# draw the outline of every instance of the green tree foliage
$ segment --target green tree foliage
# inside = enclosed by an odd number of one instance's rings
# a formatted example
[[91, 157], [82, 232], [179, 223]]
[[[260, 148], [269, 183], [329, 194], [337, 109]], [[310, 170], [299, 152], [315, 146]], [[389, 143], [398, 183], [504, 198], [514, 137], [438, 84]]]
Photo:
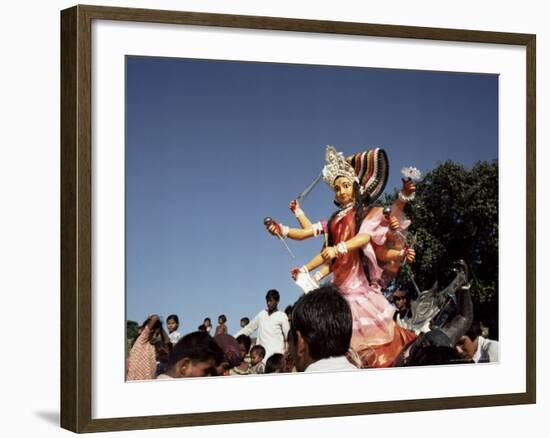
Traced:
[[126, 327], [127, 339], [132, 340], [138, 333], [139, 325], [136, 321], [128, 320], [127, 323]]
[[[476, 307], [476, 317], [490, 326], [492, 337], [497, 337], [498, 305], [498, 162], [477, 162], [470, 171], [454, 161], [446, 161], [427, 173], [421, 182], [417, 183], [417, 193], [415, 201], [407, 205], [405, 213], [413, 220], [409, 232], [416, 235], [416, 260], [411, 267], [415, 279], [421, 290], [428, 289], [438, 279], [440, 286], [445, 286], [450, 279], [452, 263], [459, 259], [463, 259], [468, 263], [473, 278], [472, 293]], [[397, 194], [385, 200], [389, 203]]]
[[127, 341], [126, 345], [127, 347], [127, 351], [129, 350], [132, 340], [137, 336], [139, 328], [139, 324], [135, 321], [129, 320], [127, 320], [126, 329], [126, 337]]

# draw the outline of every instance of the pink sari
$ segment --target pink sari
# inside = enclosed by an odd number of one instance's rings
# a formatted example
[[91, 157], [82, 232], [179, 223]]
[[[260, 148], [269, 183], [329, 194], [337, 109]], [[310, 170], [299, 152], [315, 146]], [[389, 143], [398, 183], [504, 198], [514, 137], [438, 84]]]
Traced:
[[[390, 366], [396, 356], [406, 344], [415, 338], [414, 333], [401, 329], [393, 320], [395, 309], [381, 293], [381, 289], [385, 284], [382, 278], [384, 272], [382, 267], [378, 265], [373, 245], [381, 245], [385, 243], [388, 230], [388, 221], [383, 215], [381, 209], [377, 209], [363, 220], [358, 234], [368, 234], [370, 238], [369, 242], [359, 250], [351, 251], [337, 258], [332, 265], [333, 283], [349, 303], [352, 312], [353, 322], [353, 329], [351, 346], [360, 356], [364, 367], [381, 367]], [[352, 238], [356, 235], [355, 230], [355, 209], [350, 210], [332, 221], [331, 230], [334, 245]], [[367, 260], [370, 280], [365, 275], [359, 251], [363, 252]]]

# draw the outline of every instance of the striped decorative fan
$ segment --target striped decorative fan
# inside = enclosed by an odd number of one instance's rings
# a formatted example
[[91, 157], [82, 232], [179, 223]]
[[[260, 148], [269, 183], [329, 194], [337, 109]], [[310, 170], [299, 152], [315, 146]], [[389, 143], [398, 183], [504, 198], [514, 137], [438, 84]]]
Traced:
[[389, 171], [389, 163], [385, 152], [382, 148], [377, 148], [360, 153], [358, 153], [346, 159], [353, 167], [359, 179], [361, 190], [363, 194], [368, 194], [370, 198], [370, 202], [375, 202], [383, 192], [387, 182]]

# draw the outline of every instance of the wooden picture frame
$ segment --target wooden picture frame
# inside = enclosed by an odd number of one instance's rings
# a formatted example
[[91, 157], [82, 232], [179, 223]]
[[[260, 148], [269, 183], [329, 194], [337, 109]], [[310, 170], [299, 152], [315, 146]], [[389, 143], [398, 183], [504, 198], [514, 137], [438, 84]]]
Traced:
[[[478, 31], [265, 17], [86, 6], [76, 6], [61, 12], [61, 334], [61, 426], [75, 433], [265, 421], [447, 409], [536, 403], [536, 291], [535, 278], [536, 252], [535, 233], [536, 225], [535, 86], [536, 35]], [[521, 393], [439, 398], [294, 407], [170, 415], [93, 419], [92, 414], [92, 226], [92, 97], [91, 82], [92, 60], [92, 24], [93, 20], [104, 20], [299, 32], [460, 42], [523, 46], [526, 50], [526, 157], [526, 282], [526, 391]]]

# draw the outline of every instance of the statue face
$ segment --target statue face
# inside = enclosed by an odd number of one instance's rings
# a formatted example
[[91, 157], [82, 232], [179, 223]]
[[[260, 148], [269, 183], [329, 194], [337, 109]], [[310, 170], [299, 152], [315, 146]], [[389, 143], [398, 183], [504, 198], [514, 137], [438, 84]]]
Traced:
[[336, 179], [334, 185], [334, 191], [336, 196], [336, 200], [339, 204], [344, 205], [354, 201], [354, 197], [353, 182], [349, 178], [341, 176]]

